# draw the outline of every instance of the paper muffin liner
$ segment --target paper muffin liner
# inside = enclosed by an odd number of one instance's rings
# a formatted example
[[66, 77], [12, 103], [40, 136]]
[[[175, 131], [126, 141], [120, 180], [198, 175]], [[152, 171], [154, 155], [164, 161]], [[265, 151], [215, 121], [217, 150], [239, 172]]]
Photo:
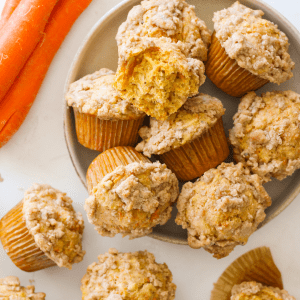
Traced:
[[231, 292], [234, 285], [239, 284], [245, 281], [255, 281], [267, 286], [277, 287], [283, 290], [283, 286], [281, 274], [274, 262], [271, 253], [270, 249], [267, 247], [259, 247], [248, 252], [243, 255], [234, 261], [223, 273], [218, 280], [214, 285], [214, 289], [212, 290], [210, 300], [230, 300]]
[[205, 66], [206, 70], [206, 74], [209, 79], [219, 88], [226, 93], [231, 96], [237, 97], [241, 97], [248, 92], [257, 90], [270, 81], [253, 74], [247, 70], [241, 67], [237, 64], [236, 60], [230, 58], [227, 54], [225, 50], [221, 45], [214, 32], [208, 54], [208, 59]]
[[92, 193], [93, 187], [97, 185], [102, 179], [105, 175], [114, 171], [117, 167], [122, 165], [125, 166], [131, 163], [136, 162], [151, 162], [150, 160], [140, 153], [133, 148], [129, 146], [125, 147], [119, 146], [121, 147], [115, 147], [105, 151], [96, 157], [90, 165], [87, 171], [86, 179], [89, 193]]
[[23, 217], [23, 201], [21, 201], [4, 216], [0, 221], [0, 239], [2, 243], [4, 249], [14, 264], [23, 271], [30, 272], [41, 270], [49, 267], [56, 266], [55, 262], [46, 256], [42, 250], [37, 246], [33, 237], [29, 232], [26, 226], [26, 223]]
[[80, 144], [90, 149], [100, 151], [104, 151], [111, 148], [118, 146], [134, 146], [138, 139], [138, 132], [144, 120], [144, 116], [140, 118], [131, 120], [105, 120], [101, 119], [96, 116], [79, 112], [77, 109], [74, 109], [75, 123], [77, 138]]
[[177, 177], [181, 181], [188, 181], [200, 177], [203, 173], [212, 168], [215, 167], [225, 160], [229, 154], [229, 149], [223, 126], [222, 118], [220, 118], [216, 124], [198, 138], [189, 143], [165, 153], [159, 156], [161, 159], [167, 166]]

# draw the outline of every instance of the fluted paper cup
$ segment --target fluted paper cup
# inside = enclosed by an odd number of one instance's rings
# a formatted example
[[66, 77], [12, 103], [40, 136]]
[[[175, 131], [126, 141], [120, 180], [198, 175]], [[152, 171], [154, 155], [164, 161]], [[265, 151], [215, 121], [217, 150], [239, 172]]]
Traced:
[[239, 284], [245, 281], [253, 281], [258, 282], [266, 286], [278, 287], [279, 289], [283, 289], [282, 277], [280, 272], [273, 260], [270, 249], [267, 247], [259, 247], [248, 252], [237, 259], [225, 270], [218, 280], [214, 285], [214, 289], [212, 291], [210, 300], [230, 300], [231, 292], [234, 285]]
[[180, 181], [188, 181], [200, 177], [203, 173], [212, 168], [217, 166], [225, 160], [229, 154], [229, 149], [222, 122], [222, 118], [220, 118], [216, 124], [198, 138], [187, 144], [160, 155], [161, 160], [166, 164], [168, 168], [172, 170]]
[[23, 271], [30, 272], [41, 270], [46, 268], [51, 267], [56, 265], [54, 261], [47, 257], [41, 249], [37, 246], [33, 237], [29, 232], [26, 226], [26, 223], [23, 217], [23, 201], [21, 201], [3, 217], [0, 221], [0, 239], [2, 243], [4, 249], [14, 264]]
[[264, 85], [270, 81], [253, 74], [247, 70], [241, 67], [237, 64], [236, 60], [230, 58], [227, 54], [225, 50], [221, 45], [214, 32], [212, 38], [212, 42], [209, 49], [208, 55], [208, 59], [205, 66], [206, 70], [206, 74], [209, 79], [219, 88], [226, 93], [231, 96], [237, 97], [241, 97], [247, 93], [247, 92], [254, 91], [260, 88]]
[[96, 116], [79, 112], [77, 109], [74, 109], [75, 123], [77, 138], [80, 144], [90, 149], [99, 151], [101, 152], [114, 147], [119, 146], [134, 146], [138, 139], [138, 132], [144, 120], [144, 116], [138, 119], [128, 120], [107, 120], [101, 119]]
[[89, 193], [92, 193], [93, 187], [97, 185], [102, 179], [105, 175], [114, 171], [117, 167], [122, 165], [125, 166], [131, 163], [136, 162], [151, 162], [150, 160], [140, 153], [135, 150], [134, 148], [130, 147], [123, 147], [115, 147], [105, 151], [97, 156], [90, 165], [87, 172], [86, 179]]

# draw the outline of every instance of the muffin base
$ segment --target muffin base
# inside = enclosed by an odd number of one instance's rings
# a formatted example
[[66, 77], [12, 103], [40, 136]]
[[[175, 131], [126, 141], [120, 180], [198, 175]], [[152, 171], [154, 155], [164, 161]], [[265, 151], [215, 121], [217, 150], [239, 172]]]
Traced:
[[237, 97], [241, 97], [248, 92], [257, 90], [270, 81], [253, 74], [247, 70], [241, 67], [237, 64], [236, 60], [230, 58], [227, 54], [225, 50], [221, 45], [214, 32], [212, 38], [212, 42], [209, 49], [208, 55], [208, 59], [206, 63], [206, 74], [209, 79], [219, 88], [226, 93], [231, 96]]
[[172, 170], [180, 181], [188, 181], [201, 176], [205, 172], [211, 168], [215, 167], [225, 160], [229, 154], [229, 149], [223, 126], [222, 118], [220, 118], [214, 126], [213, 126], [205, 133], [200, 137], [187, 144], [160, 155], [161, 160], [166, 164], [168, 168]]
[[110, 173], [115, 170], [119, 166], [125, 166], [131, 163], [136, 162], [151, 162], [150, 160], [140, 153], [133, 148], [128, 146], [127, 147], [123, 147], [115, 147], [105, 151], [96, 157], [90, 165], [87, 171], [86, 178], [89, 193], [92, 193], [93, 187], [97, 185], [102, 179], [106, 174]]
[[101, 152], [116, 146], [134, 146], [138, 139], [138, 132], [144, 120], [144, 116], [138, 119], [130, 120], [105, 120], [101, 119], [96, 116], [79, 112], [77, 109], [73, 109], [74, 111], [76, 132], [79, 143], [88, 148], [94, 150], [101, 151]]
[[0, 224], [0, 239], [2, 243], [4, 249], [14, 264], [19, 268], [24, 271], [28, 272], [32, 272], [44, 269], [49, 267], [56, 266], [55, 262], [46, 256], [39, 248], [36, 244], [34, 239], [27, 228], [26, 223], [23, 217], [23, 201], [21, 201], [13, 208], [1, 219]]

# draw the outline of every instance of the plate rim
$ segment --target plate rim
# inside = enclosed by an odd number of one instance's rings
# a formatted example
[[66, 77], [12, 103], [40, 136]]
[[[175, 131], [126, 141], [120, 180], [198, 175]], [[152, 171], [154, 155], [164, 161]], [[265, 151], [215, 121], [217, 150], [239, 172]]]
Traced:
[[[100, 26], [109, 21], [110, 18], [121, 9], [131, 5], [138, 0], [123, 0], [103, 15], [91, 28], [82, 41], [73, 59], [65, 80], [63, 95], [63, 117], [64, 137], [68, 152], [70, 158], [76, 173], [78, 177], [87, 190], [87, 186], [85, 180], [81, 176], [76, 166], [73, 150], [71, 148], [71, 142], [67, 132], [68, 130], [67, 123], [68, 117], [67, 115], [70, 108], [67, 104], [65, 98], [69, 85], [74, 79], [73, 75], [79, 67], [80, 57], [84, 55], [89, 43], [93, 36]], [[270, 12], [290, 29], [294, 37], [300, 42], [300, 33], [294, 25], [284, 16], [269, 4], [261, 0], [251, 0], [251, 4], [258, 4], [263, 7], [266, 11]], [[300, 181], [298, 185], [288, 197], [285, 202], [280, 205], [275, 212], [265, 218], [263, 222], [259, 224], [258, 229], [271, 221], [286, 209], [293, 201], [300, 192]], [[188, 241], [151, 232], [148, 236], [149, 237], [166, 242], [183, 245], [188, 245]], [[239, 1], [242, 3], [245, 1], [241, 0]]]

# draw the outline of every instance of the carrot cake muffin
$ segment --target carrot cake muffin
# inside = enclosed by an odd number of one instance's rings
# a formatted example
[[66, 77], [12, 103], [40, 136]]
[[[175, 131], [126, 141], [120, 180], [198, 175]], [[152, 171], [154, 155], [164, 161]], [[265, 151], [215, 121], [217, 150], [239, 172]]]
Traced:
[[0, 224], [0, 238], [5, 250], [15, 264], [24, 271], [34, 271], [55, 265], [72, 269], [72, 264], [82, 261], [85, 251], [82, 251], [82, 237], [84, 226], [84, 222], [81, 213], [76, 213], [72, 206], [72, 200], [63, 193], [45, 184], [35, 184], [25, 192], [24, 199], [1, 219]]
[[35, 293], [35, 288], [34, 286], [30, 286], [24, 287], [20, 285], [20, 282], [18, 277], [13, 276], [9, 276], [5, 278], [0, 278], [0, 299], [7, 300], [29, 300], [27, 299], [34, 300], [44, 300], [46, 296], [46, 294], [44, 293]]
[[235, 285], [232, 290], [232, 295], [230, 299], [231, 300], [296, 300], [296, 298], [292, 296], [290, 296], [286, 290], [281, 290], [278, 288], [273, 287], [269, 286], [269, 287], [263, 285], [260, 283], [251, 281], [249, 282], [244, 282], [238, 285]]
[[123, 98], [132, 103], [135, 107], [151, 116], [164, 121], [170, 115], [178, 110], [188, 98], [197, 94], [199, 87], [205, 82], [204, 69], [204, 65], [200, 60], [186, 57], [181, 51], [177, 44], [168, 42], [167, 38], [162, 37], [158, 39], [144, 38], [134, 37], [119, 48], [119, 64], [116, 76], [115, 87]]
[[[275, 83], [279, 84], [289, 79], [293, 76], [292, 71], [294, 64], [288, 52], [289, 44], [287, 36], [279, 30], [277, 25], [268, 20], [261, 18], [265, 14], [260, 10], [253, 10], [241, 4], [237, 1], [230, 7], [214, 13], [213, 18], [215, 33], [210, 50], [212, 56], [208, 58], [207, 71], [207, 75], [216, 85], [229, 94], [244, 90], [243, 94], [234, 96], [241, 96], [245, 93], [258, 88], [269, 81]], [[228, 56], [228, 59], [224, 58], [223, 54]], [[220, 66], [220, 57], [222, 59]], [[229, 63], [230, 59], [234, 61]]]
[[109, 69], [103, 68], [89, 75], [87, 75], [71, 84], [65, 97], [68, 105], [74, 108], [77, 137], [80, 143], [91, 149], [102, 151], [115, 146], [124, 145], [133, 145], [137, 140], [138, 136], [137, 132], [143, 121], [145, 114], [140, 111], [127, 101], [121, 98], [118, 92], [113, 86], [115, 79], [115, 73]]
[[229, 150], [226, 139], [221, 118], [225, 111], [221, 102], [215, 98], [205, 94], [201, 94], [188, 99], [182, 107], [175, 113], [171, 115], [168, 119], [163, 121], [152, 118], [150, 120], [150, 127], [145, 126], [140, 129], [139, 133], [143, 141], [136, 146], [136, 150], [149, 157], [153, 154], [158, 154], [167, 165], [177, 176], [181, 180], [187, 181], [200, 176], [209, 169], [216, 166], [220, 163], [225, 160], [229, 153]]
[[188, 230], [188, 243], [193, 248], [198, 248], [202, 247], [207, 251], [214, 254], [214, 257], [219, 258], [225, 257], [233, 250], [236, 245], [244, 245], [260, 223], [264, 220], [265, 216], [264, 210], [271, 205], [271, 200], [261, 183], [261, 178], [257, 175], [251, 175], [249, 169], [245, 168], [242, 163], [235, 165], [232, 163], [222, 163], [218, 168], [209, 170], [200, 178], [194, 183], [188, 182], [183, 187], [177, 203], [178, 213], [176, 220], [177, 224]]
[[292, 91], [267, 92], [260, 97], [253, 92], [249, 93], [242, 98], [239, 106], [238, 111], [234, 117], [234, 126], [230, 132], [230, 140], [234, 150], [234, 156], [235, 160], [245, 163], [252, 171], [262, 177], [264, 181], [269, 181], [271, 176], [281, 180], [290, 175], [297, 169], [300, 168], [300, 118], [300, 95]]
[[161, 264], [156, 263], [154, 255], [146, 251], [142, 251], [131, 253], [120, 253], [115, 249], [109, 249], [109, 252], [98, 256], [99, 263], [92, 263], [88, 268], [86, 273], [81, 281], [82, 300], [104, 299], [119, 300], [148, 300], [152, 299], [163, 300], [171, 300], [175, 299], [176, 286], [172, 281], [172, 274], [168, 267], [165, 263]]
[[84, 207], [87, 213], [89, 222], [94, 225], [99, 234], [106, 236], [114, 236], [118, 233], [122, 233], [124, 237], [128, 234], [130, 238], [134, 238], [144, 236], [152, 232], [152, 228], [158, 224], [163, 225], [171, 218], [172, 205], [175, 201], [179, 193], [178, 181], [176, 177], [166, 166], [159, 163], [150, 163], [141, 161], [131, 163], [127, 165], [121, 165], [106, 175], [98, 184], [94, 186], [89, 198], [86, 201]]
[[183, 0], [146, 0], [141, 2], [141, 4], [133, 7], [130, 11], [126, 20], [119, 28], [116, 38], [119, 48], [134, 36], [156, 38], [166, 37], [170, 39], [170, 42], [176, 43], [184, 54], [188, 57], [200, 59], [202, 61], [206, 61], [208, 47], [211, 41], [211, 33], [202, 20], [197, 17], [194, 10], [194, 6], [188, 4]]

